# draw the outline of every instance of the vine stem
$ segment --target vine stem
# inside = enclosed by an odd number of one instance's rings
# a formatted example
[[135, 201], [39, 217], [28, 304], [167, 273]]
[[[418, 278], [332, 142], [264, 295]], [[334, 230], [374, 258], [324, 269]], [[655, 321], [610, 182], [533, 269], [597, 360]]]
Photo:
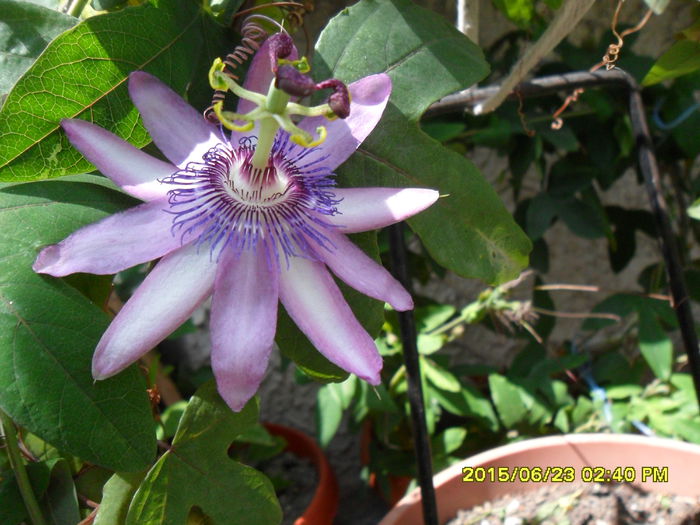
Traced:
[[33, 525], [46, 525], [46, 523], [30, 483], [27, 471], [23, 462], [18, 444], [16, 428], [11, 418], [4, 412], [0, 409], [0, 421], [5, 439], [8, 458], [27, 511]]

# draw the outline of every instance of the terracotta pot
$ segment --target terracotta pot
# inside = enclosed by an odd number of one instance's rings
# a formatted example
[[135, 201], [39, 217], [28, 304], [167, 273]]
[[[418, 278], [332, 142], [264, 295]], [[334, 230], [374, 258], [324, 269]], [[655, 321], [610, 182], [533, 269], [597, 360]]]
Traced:
[[[496, 477], [499, 467], [506, 467], [501, 472], [512, 475], [517, 466], [526, 478], [533, 474], [532, 467], [540, 467], [542, 476], [548, 467], [558, 467], [552, 473], [574, 475], [577, 483], [583, 481], [582, 476], [609, 476], [605, 471], [623, 467], [619, 472], [635, 479], [633, 484], [647, 491], [688, 496], [700, 496], [700, 486], [697, 482], [697, 476], [700, 471], [700, 446], [672, 440], [620, 434], [574, 434], [533, 439], [496, 448], [471, 457], [443, 471], [434, 477], [439, 517], [441, 525], [454, 517], [459, 509], [466, 509], [511, 493], [524, 493], [535, 490], [550, 482], [518, 481], [490, 482], [489, 467], [494, 467]], [[416, 489], [403, 498], [378, 525], [423, 525], [420, 490]], [[463, 467], [484, 467], [469, 472], [487, 477], [483, 482], [463, 482]], [[571, 467], [566, 471], [560, 471], [559, 467]]]
[[294, 525], [331, 525], [338, 509], [339, 494], [337, 481], [330, 465], [323, 451], [315, 441], [305, 433], [289, 427], [270, 423], [263, 424], [271, 434], [282, 437], [286, 440], [287, 444], [286, 450], [301, 458], [307, 458], [314, 464], [318, 477], [318, 485], [312, 500], [302, 516], [295, 520]]

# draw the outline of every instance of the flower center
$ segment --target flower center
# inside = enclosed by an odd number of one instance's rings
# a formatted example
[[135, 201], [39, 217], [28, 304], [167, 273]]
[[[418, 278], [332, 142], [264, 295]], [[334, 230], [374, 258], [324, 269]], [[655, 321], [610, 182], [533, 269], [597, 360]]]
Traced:
[[316, 150], [303, 148], [290, 142], [288, 133], [280, 133], [275, 140], [265, 168], [255, 168], [252, 161], [256, 146], [251, 138], [242, 138], [237, 148], [225, 143], [220, 143], [205, 154], [201, 163], [190, 162], [186, 168], [160, 181], [175, 187], [168, 192], [169, 210], [174, 216], [171, 230], [174, 235], [180, 234], [183, 244], [193, 241], [200, 245], [208, 245], [212, 258], [217, 259], [226, 248], [239, 252], [260, 247], [265, 250], [270, 266], [279, 266], [280, 255], [284, 255], [286, 262], [294, 255], [318, 260], [317, 248], [332, 249], [333, 245], [324, 233], [326, 229], [335, 227], [325, 222], [322, 217], [337, 214], [336, 206], [338, 202], [332, 190], [334, 185], [333, 174], [323, 166], [323, 158], [308, 159], [309, 154]]

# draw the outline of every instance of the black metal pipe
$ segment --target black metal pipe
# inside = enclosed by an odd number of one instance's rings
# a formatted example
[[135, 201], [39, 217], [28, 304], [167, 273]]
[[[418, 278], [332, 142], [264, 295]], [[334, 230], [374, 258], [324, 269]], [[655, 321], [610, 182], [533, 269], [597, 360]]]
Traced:
[[[609, 71], [605, 70], [576, 72], [554, 75], [532, 79], [518, 84], [508, 98], [515, 98], [519, 96], [525, 98], [530, 98], [547, 95], [565, 90], [570, 91], [579, 88], [598, 87], [608, 85], [628, 86], [628, 76], [623, 70], [614, 69]], [[427, 117], [464, 110], [468, 107], [473, 106], [490, 98], [499, 91], [500, 86], [496, 85], [479, 88], [474, 88], [446, 96], [430, 106], [423, 116]]]
[[657, 230], [659, 234], [658, 240], [665, 263], [672, 299], [672, 305], [675, 310], [695, 388], [697, 400], [700, 406], [700, 350], [689, 296], [683, 273], [683, 267], [662, 189], [656, 159], [639, 88], [635, 81], [629, 77], [629, 109], [638, 155], [638, 161], [645, 183]]
[[[421, 490], [424, 525], [438, 525], [438, 514], [432, 477], [433, 477], [431, 446], [425, 418], [425, 406], [421, 380], [419, 356], [417, 346], [417, 336], [415, 322], [412, 310], [398, 313], [408, 387], [407, 391], [411, 414], [414, 444], [417, 465], [419, 486]], [[389, 227], [390, 250], [393, 274], [398, 281], [411, 293], [411, 285], [408, 269], [406, 248], [404, 242], [404, 226], [402, 222]]]

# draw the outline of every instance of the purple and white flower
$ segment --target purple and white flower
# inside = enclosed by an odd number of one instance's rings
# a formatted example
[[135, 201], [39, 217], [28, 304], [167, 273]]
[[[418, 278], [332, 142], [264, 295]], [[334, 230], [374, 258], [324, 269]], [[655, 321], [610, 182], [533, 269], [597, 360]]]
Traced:
[[[133, 72], [129, 79], [129, 93], [154, 141], [170, 163], [154, 158], [105, 130], [84, 120], [65, 120], [61, 123], [72, 144], [107, 177], [145, 203], [78, 230], [59, 243], [42, 249], [34, 264], [34, 271], [59, 277], [78, 272], [109, 275], [148, 261], [161, 259], [104, 332], [93, 357], [93, 376], [97, 379], [109, 378], [140, 358], [182, 324], [202, 302], [212, 295], [211, 317], [212, 365], [220, 394], [233, 410], [240, 410], [256, 391], [266, 370], [276, 330], [278, 300], [316, 348], [332, 362], [372, 384], [379, 384], [382, 361], [372, 339], [355, 318], [328, 269], [348, 285], [401, 311], [414, 307], [408, 292], [383, 268], [348, 240], [345, 234], [380, 228], [414, 215], [434, 203], [439, 193], [428, 189], [384, 188], [335, 188], [333, 170], [346, 160], [375, 127], [383, 112], [392, 87], [388, 75], [371, 75], [349, 85], [350, 111], [348, 118], [326, 121], [323, 116], [306, 117], [297, 126], [310, 132], [325, 124], [327, 138], [321, 146], [306, 147], [293, 143], [284, 129], [275, 132], [265, 167], [257, 168], [252, 161], [261, 125], [248, 133], [234, 131], [228, 136], [211, 124], [168, 87], [146, 72]], [[244, 88], [257, 93], [266, 92], [273, 76], [258, 54], [252, 65]], [[250, 110], [250, 103], [242, 99], [238, 110]]]

